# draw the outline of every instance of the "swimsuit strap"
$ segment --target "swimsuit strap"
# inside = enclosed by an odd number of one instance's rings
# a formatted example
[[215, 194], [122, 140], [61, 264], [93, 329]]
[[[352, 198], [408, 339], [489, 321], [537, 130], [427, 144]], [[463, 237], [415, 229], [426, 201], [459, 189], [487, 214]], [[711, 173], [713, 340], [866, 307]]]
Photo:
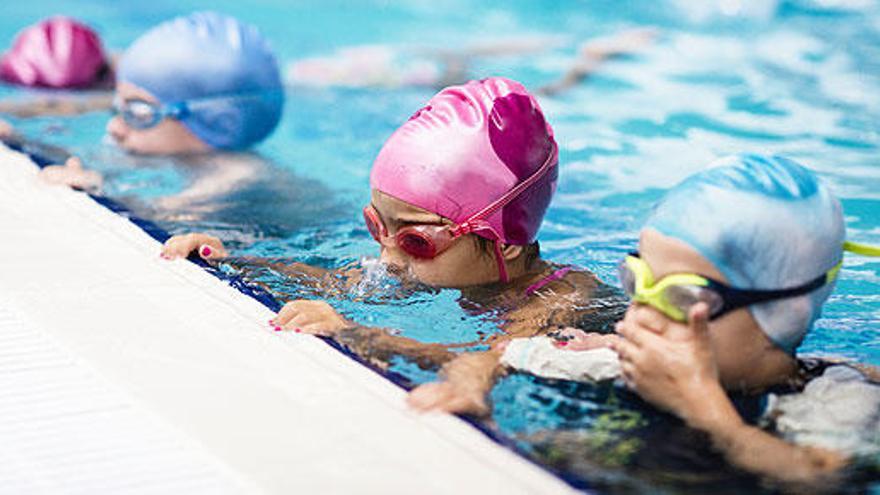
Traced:
[[554, 272], [528, 287], [523, 294], [526, 296], [530, 296], [548, 284], [562, 278], [573, 269], [571, 266], [566, 266], [556, 270]]

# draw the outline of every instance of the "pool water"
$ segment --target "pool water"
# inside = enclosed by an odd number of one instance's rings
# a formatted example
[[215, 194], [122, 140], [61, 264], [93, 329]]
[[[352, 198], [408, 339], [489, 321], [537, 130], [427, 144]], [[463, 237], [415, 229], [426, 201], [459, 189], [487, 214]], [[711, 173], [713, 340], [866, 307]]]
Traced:
[[[9, 39], [18, 28], [50, 13], [74, 13], [98, 28], [110, 48], [121, 49], [145, 29], [172, 16], [208, 6], [256, 24], [272, 42], [281, 59], [288, 61], [356, 44], [459, 45], [517, 35], [562, 37], [564, 46], [539, 54], [473, 61], [472, 76], [503, 75], [535, 87], [556, 77], [570, 64], [577, 42], [645, 24], [659, 28], [662, 37], [641, 55], [605, 64], [599, 73], [566, 95], [540, 100], [560, 144], [560, 184], [539, 236], [545, 259], [585, 267], [612, 284], [617, 261], [636, 244], [638, 228], [662, 192], [717, 157], [736, 152], [782, 153], [814, 168], [843, 200], [849, 239], [880, 245], [880, 4], [868, 0], [706, 1], [696, 6], [683, 0], [562, 2], [419, 1], [394, 4], [383, 1], [324, 1], [318, 6], [277, 0], [200, 2], [159, 0], [137, 4], [61, 0], [18, 4], [14, 13], [0, 17], [0, 39]], [[272, 137], [256, 149], [279, 178], [271, 191], [253, 190], [238, 201], [234, 221], [177, 218], [158, 221], [171, 231], [208, 230], [228, 239], [236, 254], [280, 257], [332, 268], [362, 262], [372, 275], [354, 291], [334, 297], [331, 303], [362, 324], [400, 329], [404, 335], [430, 342], [467, 342], [498, 331], [496, 315], [469, 309], [456, 290], [412, 291], [391, 282], [371, 260], [378, 250], [363, 225], [359, 208], [369, 200], [368, 169], [386, 137], [433, 94], [432, 89], [295, 89], [288, 93], [284, 119]], [[724, 468], [700, 437], [673, 418], [654, 412], [633, 395], [614, 387], [554, 382], [516, 374], [503, 378], [493, 390], [494, 414], [484, 427], [580, 487], [595, 486], [614, 493], [647, 489], [675, 492], [769, 489], [755, 480]], [[103, 136], [107, 115], [95, 113], [73, 118], [8, 119], [27, 135], [68, 148], [108, 176], [106, 193], [149, 215], [145, 205], [181, 190], [191, 179], [187, 169], [169, 159], [133, 158], [114, 149]], [[840, 357], [880, 366], [880, 261], [848, 255], [833, 297], [799, 352]], [[247, 276], [271, 288], [281, 299], [312, 296], [311, 291], [265, 270], [251, 269]], [[389, 369], [412, 384], [432, 380], [435, 374], [398, 360]], [[876, 473], [848, 488], [880, 492]], [[24, 91], [0, 86], [0, 97], [25, 98]], [[757, 406], [744, 399], [743, 414]], [[270, 197], [275, 209], [260, 203]]]

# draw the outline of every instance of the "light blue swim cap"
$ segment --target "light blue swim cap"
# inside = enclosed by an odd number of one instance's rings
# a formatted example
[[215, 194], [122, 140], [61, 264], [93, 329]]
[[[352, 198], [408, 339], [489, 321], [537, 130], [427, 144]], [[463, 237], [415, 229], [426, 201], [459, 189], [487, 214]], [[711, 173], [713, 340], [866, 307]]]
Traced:
[[[747, 289], [784, 289], [802, 285], [824, 274], [841, 261], [845, 232], [844, 220], [840, 203], [811, 171], [784, 157], [744, 154], [719, 159], [702, 172], [696, 173], [672, 189], [655, 208], [645, 226], [687, 243], [712, 263], [726, 278], [733, 287]], [[806, 295], [753, 305], [748, 308], [766, 335], [783, 350], [792, 355], [821, 312], [821, 307], [833, 289], [833, 282]]]
[[189, 111], [179, 119], [199, 138], [212, 147], [222, 149], [242, 149], [259, 142], [272, 132], [280, 119], [284, 98], [277, 61], [268, 44], [255, 27], [244, 24], [231, 17], [212, 12], [199, 12], [162, 23], [138, 38], [124, 54], [119, 64], [118, 81], [131, 83], [150, 92], [163, 104], [186, 102]]

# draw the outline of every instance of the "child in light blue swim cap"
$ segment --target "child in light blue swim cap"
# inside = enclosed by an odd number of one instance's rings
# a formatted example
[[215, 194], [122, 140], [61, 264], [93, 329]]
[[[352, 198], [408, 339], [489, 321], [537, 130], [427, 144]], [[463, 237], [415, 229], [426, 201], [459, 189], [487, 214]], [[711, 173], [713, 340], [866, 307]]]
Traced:
[[[154, 205], [158, 210], [180, 212], [211, 201], [216, 196], [240, 187], [265, 172], [263, 163], [254, 157], [239, 153], [207, 153], [245, 151], [270, 135], [280, 120], [285, 99], [277, 61], [269, 45], [256, 28], [228, 16], [212, 12], [198, 12], [161, 23], [135, 40], [122, 56], [118, 64], [112, 117], [106, 130], [119, 147], [130, 153], [142, 155], [184, 155], [189, 169], [194, 171], [195, 178], [189, 189], [174, 197], [166, 198]], [[41, 175], [47, 180], [83, 189], [95, 189], [102, 181], [96, 172], [84, 169], [75, 157], [62, 166], [47, 167]]]
[[231, 17], [211, 12], [199, 12], [162, 23], [139, 38], [128, 49], [120, 59], [114, 108], [116, 115], [108, 125], [108, 133], [124, 148], [133, 152], [151, 154], [194, 153], [210, 150], [243, 150], [268, 137], [279, 122], [283, 105], [283, 90], [277, 63], [271, 48], [255, 27], [243, 23]]
[[[581, 351], [584, 360], [592, 359], [593, 349], [607, 345], [618, 354], [622, 380], [647, 401], [682, 418], [690, 426], [708, 433], [713, 443], [734, 466], [769, 477], [789, 481], [812, 481], [834, 474], [853, 456], [876, 456], [880, 451], [880, 387], [876, 368], [796, 358], [795, 351], [818, 318], [833, 287], [846, 249], [867, 255], [880, 255], [879, 249], [845, 241], [845, 223], [840, 203], [811, 171], [784, 157], [740, 154], [722, 159], [673, 188], [654, 209], [640, 234], [639, 249], [626, 256], [620, 266], [620, 281], [632, 302], [623, 320], [616, 325], [617, 337], [569, 331], [558, 352]], [[772, 388], [761, 428], [745, 423], [727, 393], [761, 394]]]

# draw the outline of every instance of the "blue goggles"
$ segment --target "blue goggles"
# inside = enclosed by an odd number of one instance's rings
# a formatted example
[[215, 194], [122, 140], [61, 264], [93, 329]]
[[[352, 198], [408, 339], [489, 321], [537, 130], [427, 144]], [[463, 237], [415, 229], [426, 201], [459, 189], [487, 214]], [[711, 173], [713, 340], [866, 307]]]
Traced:
[[133, 129], [144, 130], [154, 127], [167, 118], [183, 120], [193, 111], [201, 107], [215, 105], [219, 102], [226, 101], [232, 101], [237, 102], [251, 100], [262, 100], [283, 94], [281, 91], [269, 90], [246, 93], [214, 96], [198, 98], [167, 104], [152, 102], [140, 98], [124, 99], [114, 99], [111, 108], [112, 115], [121, 117], [126, 124]]
[[189, 112], [189, 108], [185, 101], [169, 105], [165, 105], [135, 98], [135, 99], [120, 100], [114, 99], [111, 109], [111, 113], [115, 116], [120, 116], [128, 127], [139, 130], [145, 130], [154, 127], [166, 118], [171, 118], [180, 120], [186, 117]]

